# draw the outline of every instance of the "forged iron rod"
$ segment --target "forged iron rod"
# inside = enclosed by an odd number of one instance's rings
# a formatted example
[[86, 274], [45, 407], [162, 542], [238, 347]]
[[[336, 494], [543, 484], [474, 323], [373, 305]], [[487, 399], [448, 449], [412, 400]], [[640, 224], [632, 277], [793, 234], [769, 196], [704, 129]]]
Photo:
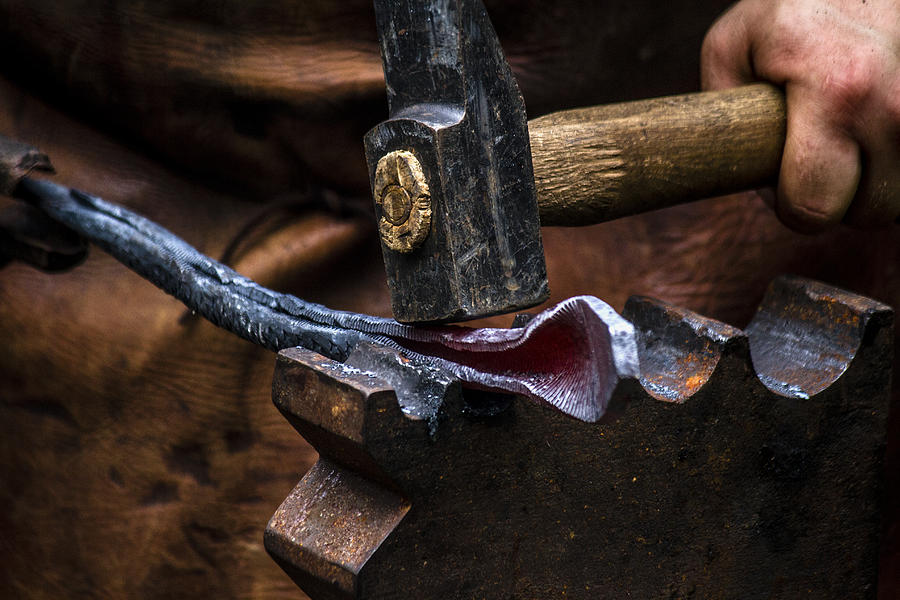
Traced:
[[473, 328], [455, 326], [415, 327], [380, 317], [335, 310], [263, 287], [205, 255], [159, 225], [124, 208], [91, 195], [44, 180], [22, 178], [15, 194], [92, 242], [130, 268], [218, 326], [273, 351], [299, 345], [342, 362], [361, 340], [398, 349], [416, 363], [447, 370], [470, 387], [521, 394], [547, 402], [568, 414], [589, 421], [601, 417], [619, 379], [638, 376], [637, 355], [632, 326], [602, 301], [589, 296], [573, 297], [539, 314], [524, 327], [515, 329]]

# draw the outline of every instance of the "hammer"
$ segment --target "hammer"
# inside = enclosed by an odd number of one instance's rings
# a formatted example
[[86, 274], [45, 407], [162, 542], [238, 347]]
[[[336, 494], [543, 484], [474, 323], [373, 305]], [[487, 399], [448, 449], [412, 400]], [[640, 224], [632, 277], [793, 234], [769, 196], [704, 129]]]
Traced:
[[588, 225], [694, 200], [766, 186], [777, 177], [785, 138], [785, 109], [783, 93], [766, 83], [725, 90], [562, 111], [527, 122], [524, 102], [481, 0], [374, 0], [389, 104], [389, 119], [373, 127], [364, 140], [394, 317], [399, 321], [414, 323], [459, 321], [520, 310], [545, 301], [549, 295], [540, 225]]

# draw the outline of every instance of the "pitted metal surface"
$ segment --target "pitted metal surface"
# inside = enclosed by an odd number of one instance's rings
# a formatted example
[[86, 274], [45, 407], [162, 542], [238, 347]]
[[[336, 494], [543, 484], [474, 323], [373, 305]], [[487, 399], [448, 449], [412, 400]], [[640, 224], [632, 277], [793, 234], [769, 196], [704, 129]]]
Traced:
[[[322, 369], [322, 358], [301, 349], [288, 350], [278, 356], [274, 403], [320, 453], [322, 463], [307, 474], [268, 526], [267, 548], [312, 598], [458, 598], [638, 597], [819, 598], [874, 597], [877, 572], [882, 467], [892, 354], [892, 311], [880, 303], [807, 280], [783, 278], [773, 283], [756, 319], [746, 332], [653, 299], [632, 298], [625, 311], [635, 328], [641, 368], [640, 379], [621, 379], [613, 392], [607, 415], [596, 424], [575, 420], [550, 407], [519, 396], [495, 403], [495, 410], [472, 413], [473, 395], [444, 397], [436, 430], [404, 413], [389, 386], [374, 390], [335, 369]], [[369, 536], [365, 553], [357, 547], [355, 502], [343, 506], [348, 523], [336, 516], [324, 524], [290, 508], [324, 483], [340, 498], [365, 497], [387, 513], [377, 536]], [[337, 417], [303, 401], [341, 390], [346, 403]], [[331, 543], [368, 556], [365, 563], [341, 568], [327, 558], [338, 551]], [[307, 522], [329, 548], [290, 542], [291, 531]], [[778, 372], [766, 372], [757, 357], [760, 348], [777, 348]], [[808, 392], [802, 398], [768, 386], [773, 377]], [[340, 431], [343, 422], [356, 423], [352, 440]], [[807, 377], [828, 382], [820, 389], [810, 388]], [[372, 485], [388, 496], [367, 495]]]

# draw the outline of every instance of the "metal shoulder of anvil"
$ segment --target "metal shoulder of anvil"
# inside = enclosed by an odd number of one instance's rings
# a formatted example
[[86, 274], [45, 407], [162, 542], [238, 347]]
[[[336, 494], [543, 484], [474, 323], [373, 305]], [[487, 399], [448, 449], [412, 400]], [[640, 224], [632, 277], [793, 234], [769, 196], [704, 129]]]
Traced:
[[[624, 313], [635, 325], [642, 373], [617, 382], [606, 417], [594, 424], [572, 418], [547, 405], [516, 396], [462, 392], [448, 380], [409, 370], [395, 350], [362, 346], [343, 364], [296, 347], [279, 353], [273, 387], [274, 404], [321, 455], [273, 516], [265, 533], [265, 548], [314, 600], [412, 598], [799, 598], [873, 598], [877, 576], [883, 455], [892, 357], [892, 311], [883, 304], [812, 281], [786, 277], [774, 281], [753, 322], [743, 331], [649, 298], [631, 298]], [[401, 410], [394, 389], [425, 377], [433, 384], [420, 400], [438, 414], [432, 422]]]

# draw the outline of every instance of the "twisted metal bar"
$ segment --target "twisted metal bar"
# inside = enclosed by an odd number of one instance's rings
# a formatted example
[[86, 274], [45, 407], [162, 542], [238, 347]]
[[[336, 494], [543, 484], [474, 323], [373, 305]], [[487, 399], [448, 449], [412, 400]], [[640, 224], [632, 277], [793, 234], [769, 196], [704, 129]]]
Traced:
[[638, 362], [632, 326], [601, 301], [589, 296], [573, 297], [537, 315], [526, 327], [515, 329], [476, 329], [456, 326], [414, 327], [384, 318], [344, 311], [338, 311], [263, 287], [205, 255], [159, 225], [124, 208], [88, 194], [47, 181], [24, 178], [15, 193], [87, 239], [213, 323], [249, 341], [274, 351], [299, 345], [342, 362], [361, 340], [402, 350], [413, 361], [447, 370], [471, 387], [522, 394], [548, 402], [568, 414], [589, 421], [601, 417], [619, 379], [638, 376]]

